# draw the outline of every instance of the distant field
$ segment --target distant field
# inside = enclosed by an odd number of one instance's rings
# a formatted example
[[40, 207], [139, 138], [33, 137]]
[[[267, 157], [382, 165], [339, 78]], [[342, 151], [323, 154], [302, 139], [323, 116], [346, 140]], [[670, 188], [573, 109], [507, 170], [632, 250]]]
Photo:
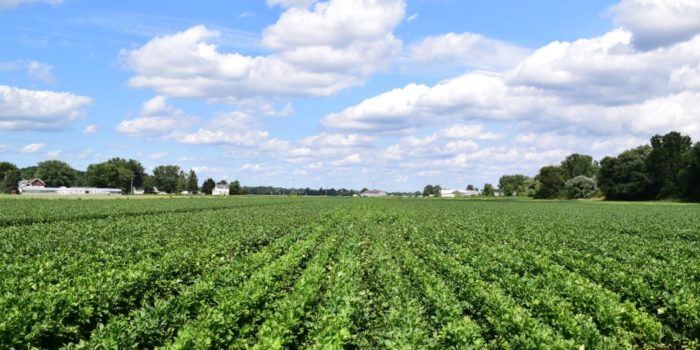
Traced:
[[319, 198], [213, 198], [209, 197], [100, 200], [0, 199], [0, 348], [209, 348], [213, 349], [346, 348], [445, 349], [450, 348], [547, 349], [697, 348], [700, 340], [700, 205], [546, 201]]

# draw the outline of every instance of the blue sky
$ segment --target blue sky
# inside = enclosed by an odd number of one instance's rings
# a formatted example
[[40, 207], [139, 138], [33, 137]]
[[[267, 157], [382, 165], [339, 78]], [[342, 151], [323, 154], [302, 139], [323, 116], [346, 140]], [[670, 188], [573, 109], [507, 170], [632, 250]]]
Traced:
[[149, 168], [167, 163], [198, 171], [200, 178], [239, 179], [246, 185], [376, 187], [388, 190], [416, 190], [431, 182], [453, 189], [496, 181], [503, 173], [533, 174], [543, 165], [557, 162], [570, 152], [584, 152], [599, 158], [645, 142], [652, 134], [676, 129], [700, 138], [700, 5], [691, 0], [554, 1], [346, 0], [303, 0], [164, 2], [158, 1], [0, 0], [0, 158], [25, 167], [47, 159], [61, 159], [80, 169], [115, 156], [139, 159]]

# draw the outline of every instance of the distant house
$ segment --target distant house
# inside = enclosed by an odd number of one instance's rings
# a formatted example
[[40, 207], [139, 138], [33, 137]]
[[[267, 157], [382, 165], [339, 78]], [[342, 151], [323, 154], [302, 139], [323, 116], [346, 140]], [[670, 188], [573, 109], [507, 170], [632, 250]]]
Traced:
[[361, 197], [383, 197], [387, 196], [387, 193], [384, 191], [373, 189], [375, 190], [369, 190], [365, 191], [360, 194]]
[[42, 180], [34, 178], [34, 179], [27, 180], [23, 180], [18, 183], [18, 187], [24, 187], [28, 186], [39, 187], [44, 187], [46, 186], [44, 182]]
[[212, 195], [223, 195], [225, 196], [229, 195], [229, 185], [224, 183], [220, 184], [217, 184], [212, 191]]
[[476, 196], [480, 194], [478, 191], [470, 190], [459, 190], [447, 189], [445, 190], [441, 190], [441, 197], [448, 198], [460, 197], [465, 196]]

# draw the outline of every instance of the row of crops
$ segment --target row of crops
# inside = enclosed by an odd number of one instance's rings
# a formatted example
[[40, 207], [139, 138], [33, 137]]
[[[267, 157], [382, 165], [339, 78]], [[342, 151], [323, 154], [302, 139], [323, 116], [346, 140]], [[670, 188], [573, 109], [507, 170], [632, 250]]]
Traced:
[[[96, 349], [153, 348], [201, 349], [364, 348], [425, 349], [589, 349], [698, 348], [700, 334], [700, 205], [620, 204], [576, 202], [528, 202], [449, 200], [390, 200], [299, 198], [235, 198], [225, 199], [83, 200], [1, 200], [0, 238], [0, 348]], [[36, 213], [15, 221], [6, 212], [21, 212], [30, 206]], [[49, 213], [50, 220], [40, 215], [42, 211]]]

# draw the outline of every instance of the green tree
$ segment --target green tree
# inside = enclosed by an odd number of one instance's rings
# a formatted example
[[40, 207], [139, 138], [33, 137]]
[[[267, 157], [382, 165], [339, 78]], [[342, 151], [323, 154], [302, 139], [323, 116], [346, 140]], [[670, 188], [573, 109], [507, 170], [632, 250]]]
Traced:
[[469, 191], [474, 191], [475, 189], [473, 185], [472, 184], [468, 184], [470, 185], [467, 185], [466, 190]]
[[187, 181], [187, 176], [184, 171], [180, 170], [178, 174], [178, 178], [177, 180], [175, 193], [179, 194], [186, 190], [188, 179]]
[[207, 178], [209, 179], [205, 180], [202, 186], [202, 192], [206, 195], [211, 195], [216, 185], [215, 181], [211, 178]]
[[[116, 157], [111, 159], [106, 162], [112, 164], [120, 168], [128, 169], [133, 175], [133, 186], [137, 188], [143, 187], [143, 180], [146, 175], [145, 169], [139, 161], [131, 159], [125, 159]], [[131, 184], [131, 178], [130, 181]]]
[[230, 184], [229, 189], [229, 195], [240, 195], [241, 193], [241, 188], [240, 184], [238, 180], [235, 180]]
[[12, 171], [19, 171], [18, 167], [14, 164], [9, 162], [2, 161], [4, 162], [0, 162], [0, 182], [1, 184], [5, 177], [7, 172]]
[[541, 168], [536, 178], [539, 184], [534, 197], [540, 199], [552, 199], [560, 197], [564, 189], [567, 174], [565, 170], [558, 166], [546, 166]]
[[591, 198], [597, 194], [598, 190], [596, 182], [593, 178], [587, 177], [583, 175], [580, 175], [566, 181], [565, 186], [566, 193], [568, 198], [572, 199]]
[[131, 191], [132, 171], [121, 164], [114, 162], [107, 161], [102, 163], [93, 164], [89, 165], [85, 177], [88, 186], [112, 188], [118, 188], [122, 190], [122, 193], [130, 193]]
[[75, 179], [75, 170], [66, 163], [58, 160], [47, 160], [49, 161], [44, 161], [37, 164], [36, 177], [40, 178], [49, 187], [60, 187], [62, 186], [69, 187], [73, 186]]
[[154, 168], [153, 172], [153, 176], [155, 181], [155, 185], [159, 191], [161, 191], [172, 194], [172, 193], [176, 193], [180, 176], [181, 171], [179, 166], [175, 165], [165, 165]]
[[499, 189], [504, 196], [526, 195], [530, 185], [533, 181], [530, 177], [520, 174], [513, 175], [503, 175], [499, 180]]
[[683, 166], [679, 174], [682, 197], [687, 200], [696, 201], [700, 201], [700, 142], [698, 142], [683, 156]]
[[683, 155], [690, 150], [692, 144], [691, 137], [683, 135], [677, 132], [671, 132], [664, 135], [656, 135], [652, 137], [650, 142], [652, 149], [647, 159], [647, 168], [651, 182], [651, 190], [655, 195], [657, 199], [668, 198], [679, 198], [681, 195], [681, 191], [679, 175], [683, 165]]
[[432, 185], [429, 184], [424, 187], [423, 194], [422, 192], [423, 197], [427, 197], [432, 195], [434, 194], [434, 190]]
[[485, 183], [483, 188], [482, 195], [487, 197], [491, 197], [495, 196], [495, 193], [493, 185], [489, 183]]
[[19, 169], [10, 169], [5, 171], [4, 170], [3, 179], [0, 183], [0, 192], [7, 194], [19, 194], [18, 185], [19, 181], [21, 181], [21, 174]]
[[156, 183], [155, 178], [154, 176], [145, 175], [143, 178], [142, 188], [143, 188], [145, 194], [155, 194]]
[[596, 176], [599, 170], [599, 165], [591, 156], [575, 153], [566, 157], [564, 161], [561, 162], [561, 167], [566, 173], [566, 179], [572, 179], [581, 175], [591, 178]]
[[198, 178], [194, 170], [190, 170], [190, 171], [187, 177], [187, 181], [186, 190], [191, 194], [197, 194], [197, 193], [199, 189]]
[[651, 181], [647, 169], [647, 159], [652, 149], [648, 144], [637, 148], [625, 151], [616, 157], [606, 157], [601, 160], [601, 165], [598, 177], [598, 186], [608, 200], [637, 200], [652, 199], [654, 194], [650, 189]]
[[28, 166], [30, 167], [21, 168], [20, 171], [22, 179], [27, 180], [31, 179], [36, 177], [37, 166]]

